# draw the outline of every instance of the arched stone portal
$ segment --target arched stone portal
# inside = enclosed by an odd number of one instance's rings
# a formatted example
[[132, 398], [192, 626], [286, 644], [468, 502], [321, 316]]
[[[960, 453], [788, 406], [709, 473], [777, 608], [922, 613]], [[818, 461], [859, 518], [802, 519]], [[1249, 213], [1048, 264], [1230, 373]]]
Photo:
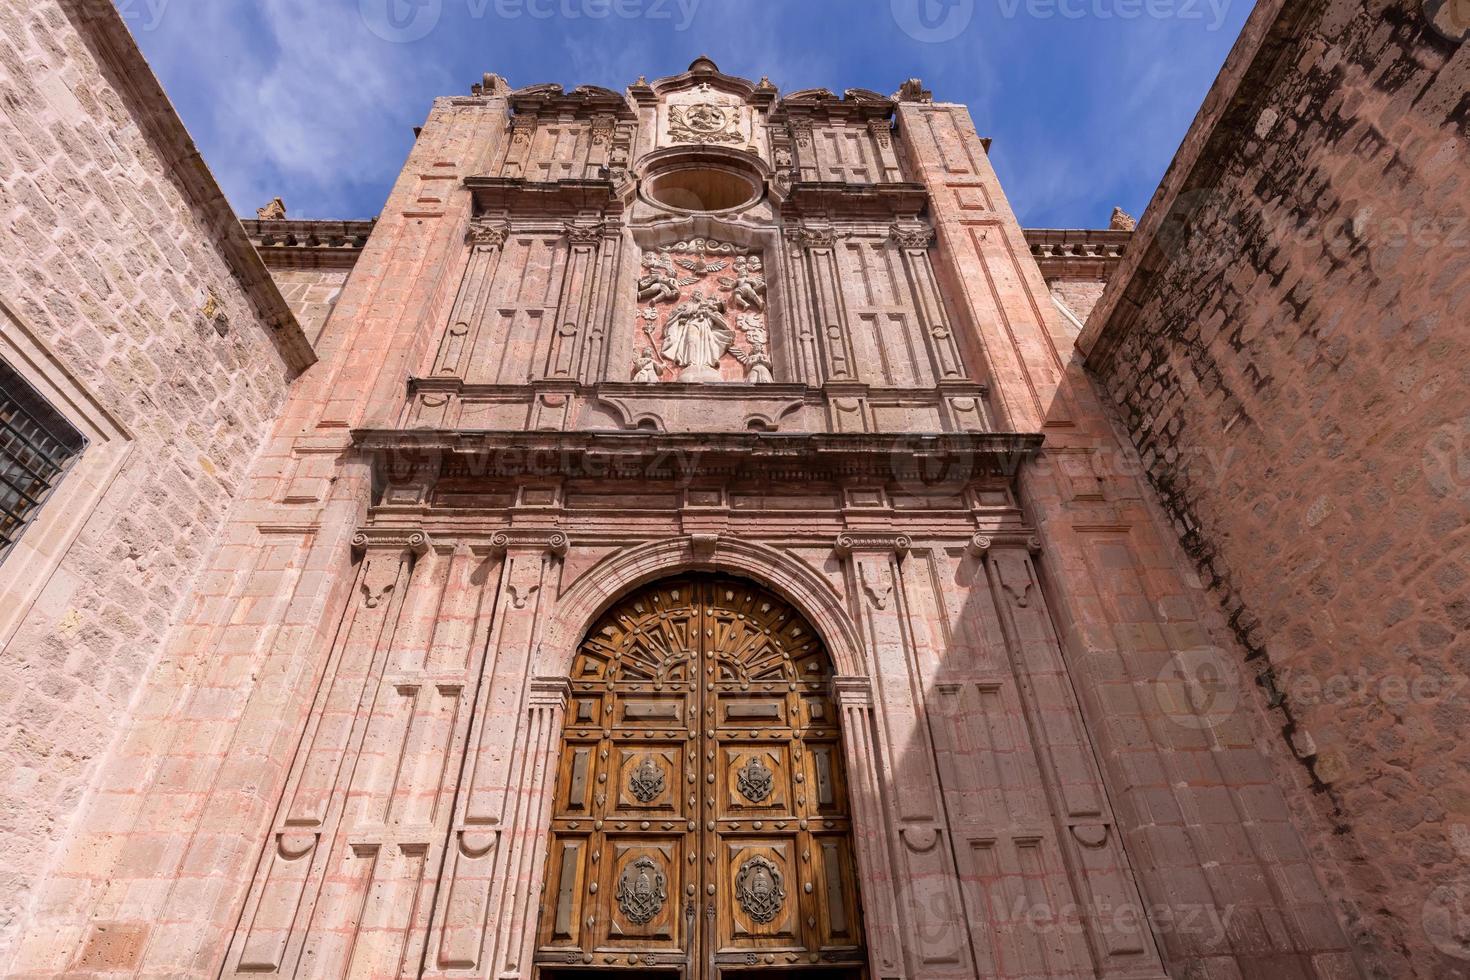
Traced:
[[609, 607], [582, 640], [570, 673], [571, 689], [556, 780], [536, 962], [542, 977], [570, 968], [618, 968], [683, 976], [692, 980], [821, 965], [832, 975], [860, 976], [866, 961], [839, 710], [834, 700], [832, 663], [822, 638], [804, 616], [779, 596], [746, 580], [722, 574], [687, 574], [636, 589]]

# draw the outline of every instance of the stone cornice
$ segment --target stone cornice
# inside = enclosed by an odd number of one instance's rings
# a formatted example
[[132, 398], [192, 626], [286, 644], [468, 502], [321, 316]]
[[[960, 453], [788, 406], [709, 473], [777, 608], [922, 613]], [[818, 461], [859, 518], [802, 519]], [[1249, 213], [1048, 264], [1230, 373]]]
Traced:
[[314, 350], [174, 108], [134, 40], [122, 16], [111, 0], [77, 0], [60, 6], [81, 36], [91, 44], [108, 81], [131, 105], [132, 116], [149, 139], [162, 164], [176, 179], [200, 221], [242, 286], [270, 334], [283, 360], [297, 373], [317, 362]]
[[376, 223], [376, 219], [361, 221], [311, 220], [280, 219], [274, 220], [244, 219], [241, 223], [267, 267], [274, 269], [330, 269], [349, 270], [355, 266]]
[[1121, 264], [1134, 232], [1106, 229], [1025, 229], [1025, 239], [1045, 279], [1087, 279], [1106, 281]]
[[474, 176], [465, 179], [465, 186], [473, 192], [478, 212], [543, 217], [554, 215], [568, 217], [589, 212], [611, 218], [620, 215], [628, 202], [621, 198], [613, 181], [602, 179], [584, 179], [538, 182], [518, 178]]

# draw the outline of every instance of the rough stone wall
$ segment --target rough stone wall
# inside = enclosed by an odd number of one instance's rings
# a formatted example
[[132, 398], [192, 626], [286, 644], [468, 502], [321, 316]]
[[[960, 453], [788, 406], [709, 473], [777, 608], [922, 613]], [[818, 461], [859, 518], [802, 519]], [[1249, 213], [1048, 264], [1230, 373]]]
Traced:
[[314, 342], [320, 336], [351, 271], [343, 269], [289, 269], [273, 268], [271, 274], [308, 337]]
[[1205, 126], [1211, 103], [1185, 146], [1201, 162], [1170, 176], [1139, 231], [1137, 267], [1113, 282], [1084, 343], [1192, 562], [1230, 620], [1240, 646], [1213, 667], [1257, 682], [1259, 698], [1313, 782], [1318, 809], [1331, 826], [1348, 899], [1361, 908], [1355, 939], [1372, 953], [1408, 957], [1393, 975], [1470, 976], [1463, 908], [1470, 886], [1470, 750], [1462, 736], [1470, 722], [1470, 569], [1466, 531], [1470, 508], [1470, 233], [1465, 139], [1470, 121], [1470, 49], [1431, 28], [1418, 4], [1334, 2], [1309, 8], [1288, 6], [1259, 47], [1218, 123]]
[[[0, 84], [5, 92], [0, 137], [0, 299], [85, 389], [130, 432], [132, 443], [123, 468], [0, 654], [0, 940], [0, 959], [31, 899], [31, 889], [93, 777], [199, 570], [217, 531], [283, 401], [291, 373], [207, 226], [137, 116], [144, 111], [118, 82], [61, 3], [41, 1], [0, 6]], [[211, 296], [224, 320], [204, 315]]]

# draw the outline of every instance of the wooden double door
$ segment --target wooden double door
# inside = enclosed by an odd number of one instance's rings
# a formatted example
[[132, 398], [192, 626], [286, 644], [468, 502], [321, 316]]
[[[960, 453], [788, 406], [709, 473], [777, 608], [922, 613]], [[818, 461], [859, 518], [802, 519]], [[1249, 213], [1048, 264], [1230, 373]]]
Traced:
[[754, 976], [861, 977], [866, 963], [838, 716], [831, 695], [831, 663], [819, 637], [789, 603], [742, 579], [700, 575], [662, 582], [631, 594], [606, 613], [586, 637], [576, 659], [559, 768], [536, 961], [542, 978], [616, 972], [697, 979]]

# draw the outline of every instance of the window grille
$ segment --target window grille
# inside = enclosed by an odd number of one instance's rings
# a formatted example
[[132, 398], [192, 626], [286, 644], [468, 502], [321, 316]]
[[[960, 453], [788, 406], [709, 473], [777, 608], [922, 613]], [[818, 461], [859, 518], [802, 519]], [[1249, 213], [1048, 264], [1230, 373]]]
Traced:
[[10, 366], [0, 360], [0, 562], [5, 559], [28, 524], [33, 521], [42, 504], [86, 446], [86, 439]]

